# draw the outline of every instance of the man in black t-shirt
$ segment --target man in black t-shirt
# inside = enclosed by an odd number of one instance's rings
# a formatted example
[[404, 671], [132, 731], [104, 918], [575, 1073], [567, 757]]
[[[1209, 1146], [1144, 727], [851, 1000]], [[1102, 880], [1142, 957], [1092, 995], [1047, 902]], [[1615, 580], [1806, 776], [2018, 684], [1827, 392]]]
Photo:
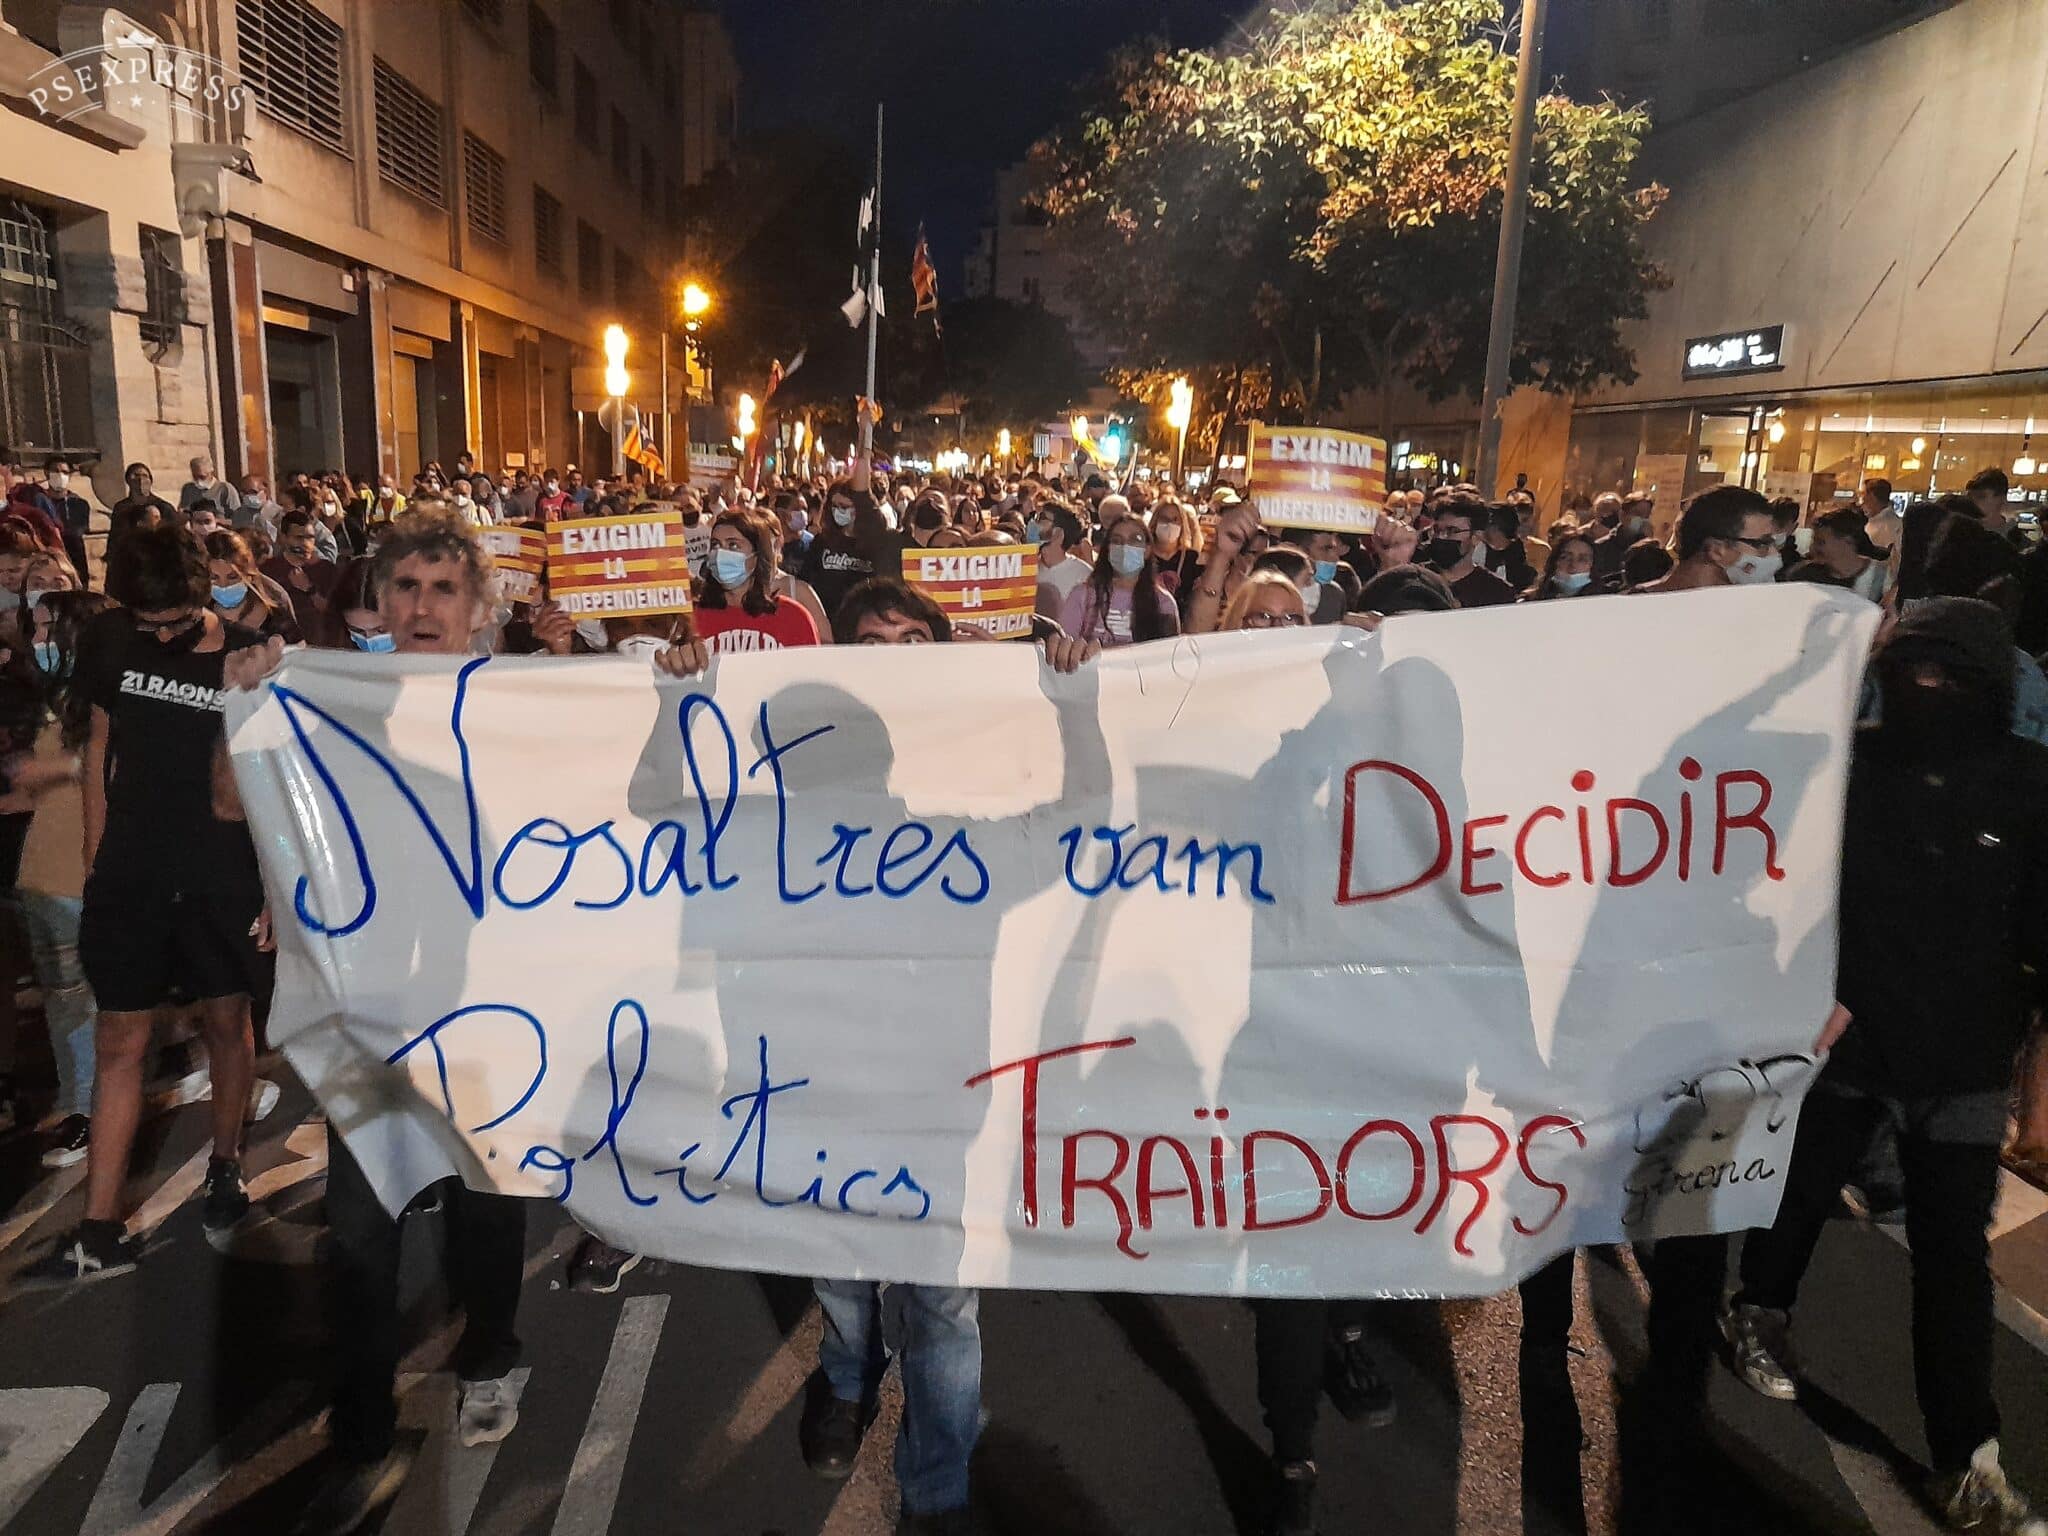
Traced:
[[110, 554], [108, 589], [126, 607], [99, 615], [80, 637], [73, 687], [92, 715], [83, 768], [85, 882], [78, 955], [99, 1006], [86, 1216], [31, 1273], [50, 1283], [92, 1280], [134, 1268], [136, 1251], [123, 1230], [123, 1188], [142, 1107], [143, 1075], [154, 1011], [178, 990], [198, 1003], [210, 1059], [214, 1145], [206, 1176], [203, 1221], [210, 1236], [230, 1231], [248, 1211], [239, 1160], [254, 1063], [250, 994], [264, 902], [253, 849], [228, 769], [220, 709], [226, 656], [259, 640], [254, 633], [223, 622], [210, 610], [207, 554], [188, 529], [165, 525], [132, 532]]

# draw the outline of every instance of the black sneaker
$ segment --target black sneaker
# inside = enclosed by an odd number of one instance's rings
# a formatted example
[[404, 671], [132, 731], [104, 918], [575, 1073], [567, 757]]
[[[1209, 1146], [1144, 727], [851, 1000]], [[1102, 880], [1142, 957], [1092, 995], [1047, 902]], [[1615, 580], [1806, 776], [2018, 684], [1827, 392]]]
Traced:
[[618, 1290], [623, 1277], [641, 1264], [642, 1255], [612, 1247], [594, 1236], [586, 1236], [571, 1257], [568, 1268], [569, 1290], [610, 1295]]
[[813, 1473], [832, 1481], [842, 1481], [852, 1474], [865, 1433], [877, 1413], [877, 1406], [845, 1401], [821, 1393], [813, 1404], [807, 1406], [800, 1427], [800, 1444], [805, 1464]]
[[125, 1229], [120, 1222], [86, 1220], [59, 1238], [50, 1254], [22, 1272], [23, 1281], [33, 1284], [62, 1284], [90, 1282], [132, 1272], [137, 1266], [137, 1245], [125, 1235]]
[[1376, 1427], [1390, 1426], [1396, 1419], [1396, 1403], [1391, 1386], [1381, 1377], [1375, 1361], [1363, 1343], [1363, 1328], [1352, 1324], [1339, 1330], [1326, 1345], [1325, 1387], [1333, 1403], [1346, 1419]]
[[973, 1536], [973, 1524], [969, 1508], [963, 1507], [944, 1511], [917, 1513], [903, 1511], [895, 1528], [896, 1536]]
[[377, 1462], [336, 1461], [313, 1492], [299, 1521], [290, 1528], [290, 1536], [350, 1536], [393, 1502], [410, 1472], [415, 1453], [408, 1447], [399, 1447]]
[[216, 1157], [210, 1158], [205, 1183], [202, 1222], [208, 1237], [221, 1236], [233, 1230], [249, 1212], [250, 1200], [243, 1185], [239, 1160]]
[[1314, 1461], [1279, 1462], [1276, 1467], [1273, 1517], [1269, 1529], [1272, 1536], [1316, 1536], [1315, 1500], [1317, 1471]]
[[86, 1157], [89, 1143], [90, 1123], [88, 1116], [75, 1114], [66, 1117], [55, 1127], [41, 1158], [41, 1163], [44, 1168], [56, 1169], [72, 1166]]

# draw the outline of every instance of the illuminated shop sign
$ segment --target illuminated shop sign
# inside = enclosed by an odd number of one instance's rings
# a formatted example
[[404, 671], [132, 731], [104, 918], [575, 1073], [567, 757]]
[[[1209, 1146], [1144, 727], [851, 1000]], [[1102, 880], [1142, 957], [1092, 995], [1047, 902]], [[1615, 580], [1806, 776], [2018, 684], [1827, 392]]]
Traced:
[[1682, 378], [1692, 380], [1781, 370], [1783, 366], [1784, 325], [1774, 325], [1743, 331], [1691, 339], [1686, 344]]

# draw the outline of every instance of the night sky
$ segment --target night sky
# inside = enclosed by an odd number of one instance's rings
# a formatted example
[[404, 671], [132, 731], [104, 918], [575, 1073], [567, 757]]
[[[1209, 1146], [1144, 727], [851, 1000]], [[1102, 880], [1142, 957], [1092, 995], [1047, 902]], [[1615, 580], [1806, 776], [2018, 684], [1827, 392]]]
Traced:
[[884, 192], [891, 223], [927, 222], [943, 290], [958, 294], [962, 259], [993, 202], [994, 174], [1060, 121], [1076, 91], [1121, 43], [1161, 35], [1180, 46], [1207, 46], [1226, 36], [1241, 19], [1262, 14], [1263, 0], [715, 0], [733, 35], [741, 67], [743, 133], [780, 129], [820, 134], [859, 154], [871, 154], [874, 105], [886, 104], [888, 137]]
[[[874, 106], [879, 98], [889, 109], [884, 191], [892, 226], [927, 222], [943, 289], [957, 294], [962, 260], [992, 205], [995, 174], [1063, 119], [1081, 87], [1121, 44], [1158, 37], [1186, 47], [1210, 47], [1267, 14], [1274, 0], [698, 0], [723, 14], [734, 39], [742, 73], [742, 131], [755, 134], [780, 130], [824, 136], [860, 156], [871, 154]], [[1580, 0], [1553, 0], [1545, 72], [1553, 74], [1569, 57], [1586, 9]]]

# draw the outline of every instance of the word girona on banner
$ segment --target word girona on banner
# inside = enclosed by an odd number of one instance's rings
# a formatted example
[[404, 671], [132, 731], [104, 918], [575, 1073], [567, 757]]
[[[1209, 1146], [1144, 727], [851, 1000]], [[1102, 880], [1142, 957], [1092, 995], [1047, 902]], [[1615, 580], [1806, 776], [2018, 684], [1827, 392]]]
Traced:
[[[722, 659], [712, 680], [678, 683], [629, 658], [456, 660], [295, 655], [267, 691], [230, 698], [231, 746], [280, 932], [273, 1033], [394, 1210], [436, 1176], [562, 1201], [583, 1225], [626, 1249], [729, 1268], [984, 1285], [1272, 1295], [1490, 1294], [1568, 1247], [1757, 1225], [1773, 1217], [1815, 1036], [1831, 1005], [1839, 826], [1854, 703], [1876, 610], [1817, 583], [1401, 619], [1380, 630], [1214, 635], [1122, 649], [1062, 678], [1025, 647], [814, 648]], [[1550, 656], [1604, 656], [1600, 695], [1541, 688]]]
[[1386, 495], [1386, 445], [1377, 438], [1320, 428], [1267, 426], [1256, 422], [1249, 428], [1248, 489], [1266, 523], [1281, 527], [1363, 534], [1375, 527]]
[[564, 520], [549, 525], [547, 557], [550, 595], [568, 614], [578, 617], [617, 617], [688, 613], [692, 604], [686, 534], [681, 509], [666, 505], [659, 511], [604, 518]]
[[484, 548], [491, 556], [496, 570], [501, 598], [508, 602], [536, 603], [541, 598], [541, 575], [547, 555], [546, 537], [542, 530], [512, 525], [476, 528], [476, 532]]
[[1007, 547], [904, 554], [904, 576], [934, 599], [954, 623], [972, 623], [997, 639], [1030, 638], [1038, 581], [1038, 556], [1035, 548]]

